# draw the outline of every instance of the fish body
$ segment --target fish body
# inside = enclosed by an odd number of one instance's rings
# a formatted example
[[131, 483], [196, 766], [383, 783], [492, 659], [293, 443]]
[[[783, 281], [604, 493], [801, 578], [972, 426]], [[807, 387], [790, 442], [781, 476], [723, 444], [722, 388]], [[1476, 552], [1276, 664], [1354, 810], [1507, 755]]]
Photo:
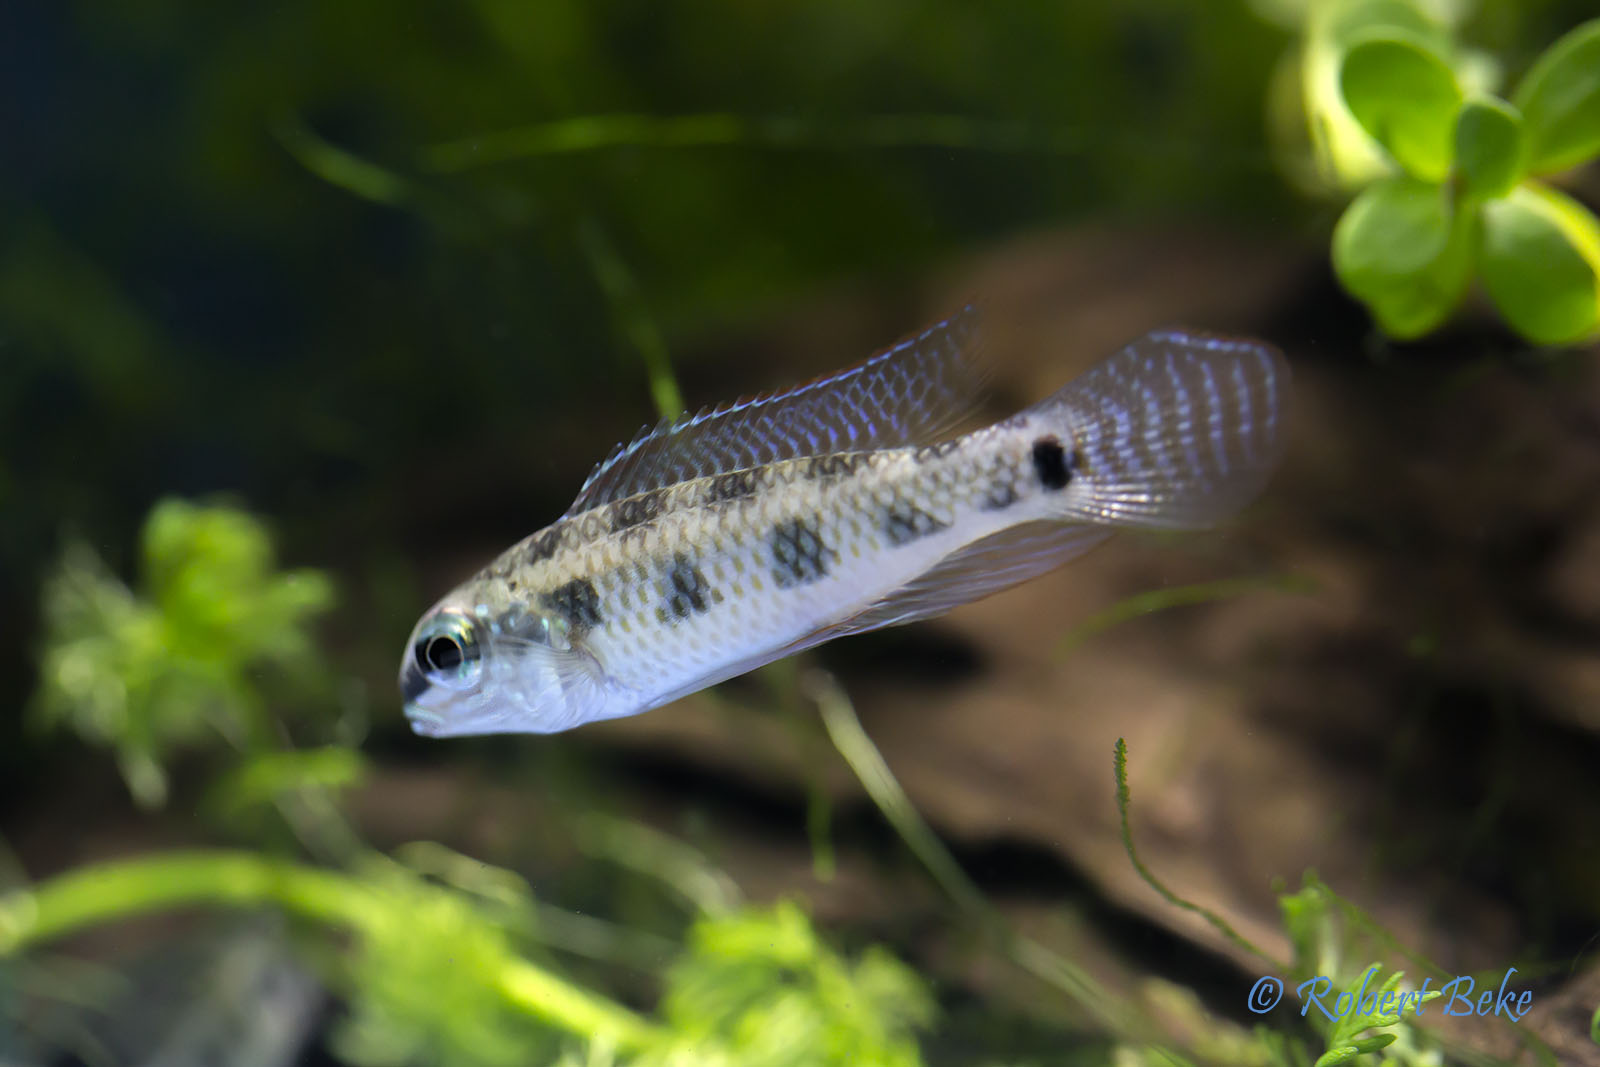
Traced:
[[1278, 352], [1261, 343], [1170, 331], [1148, 334], [1040, 403], [996, 424], [953, 436], [981, 393], [983, 370], [972, 360], [974, 317], [970, 310], [834, 376], [658, 427], [598, 466], [567, 515], [512, 547], [423, 616], [406, 651], [399, 678], [413, 729], [430, 736], [511, 732], [552, 732], [646, 710], [834, 637], [933, 616], [1054, 568], [1123, 527], [1188, 528], [1214, 525], [1259, 493], [1278, 457], [1287, 368]]

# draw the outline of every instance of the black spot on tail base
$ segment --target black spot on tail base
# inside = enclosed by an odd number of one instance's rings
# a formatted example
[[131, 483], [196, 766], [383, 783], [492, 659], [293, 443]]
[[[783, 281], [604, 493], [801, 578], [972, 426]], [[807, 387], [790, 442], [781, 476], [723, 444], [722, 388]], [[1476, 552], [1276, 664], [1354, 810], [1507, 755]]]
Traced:
[[777, 524], [769, 535], [769, 543], [772, 555], [772, 573], [780, 588], [788, 588], [816, 581], [825, 576], [835, 554], [823, 544], [820, 534], [820, 521], [814, 518], [810, 520], [796, 519]]
[[714, 595], [703, 574], [686, 554], [680, 553], [675, 556], [667, 577], [672, 590], [667, 599], [667, 610], [677, 618], [687, 618], [693, 613], [702, 613], [706, 611]]
[[540, 595], [539, 600], [542, 607], [560, 614], [574, 629], [589, 629], [599, 625], [601, 621], [597, 591], [589, 579], [576, 579], [562, 585], [551, 591]]
[[1069, 455], [1060, 440], [1052, 435], [1036, 439], [1033, 445], [1031, 455], [1033, 467], [1042, 486], [1047, 490], [1058, 491], [1068, 487], [1077, 464], [1077, 452]]

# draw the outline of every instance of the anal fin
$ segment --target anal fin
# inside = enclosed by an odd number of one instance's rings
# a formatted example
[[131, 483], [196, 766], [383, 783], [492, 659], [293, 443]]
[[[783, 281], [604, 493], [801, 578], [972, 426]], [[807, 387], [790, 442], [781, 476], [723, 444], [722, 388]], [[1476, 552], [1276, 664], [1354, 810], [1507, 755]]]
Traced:
[[863, 611], [825, 629], [817, 640], [806, 639], [806, 646], [839, 636], [907, 623], [940, 615], [962, 604], [974, 601], [1048, 572], [1095, 547], [1115, 531], [1107, 526], [1041, 520], [1023, 523], [979, 539], [949, 555], [927, 571], [875, 602]]

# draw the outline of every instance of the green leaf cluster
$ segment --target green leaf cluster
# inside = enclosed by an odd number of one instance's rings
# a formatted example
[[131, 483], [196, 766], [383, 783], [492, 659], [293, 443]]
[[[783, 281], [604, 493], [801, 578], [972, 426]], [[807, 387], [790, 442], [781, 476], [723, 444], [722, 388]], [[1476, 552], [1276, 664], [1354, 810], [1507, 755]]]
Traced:
[[1394, 17], [1393, 2], [1362, 8], [1374, 21], [1348, 31], [1339, 66], [1339, 90], [1350, 113], [1392, 164], [1391, 173], [1372, 183], [1353, 200], [1334, 230], [1333, 264], [1344, 287], [1368, 306], [1383, 331], [1398, 339], [1417, 338], [1439, 327], [1459, 305], [1475, 277], [1511, 327], [1538, 344], [1574, 343], [1600, 334], [1600, 221], [1579, 202], [1537, 179], [1600, 157], [1600, 19], [1583, 24], [1555, 43], [1538, 59], [1509, 100], [1465, 86], [1447, 40]]
[[528, 952], [540, 934], [533, 897], [518, 877], [431, 845], [402, 850], [422, 868], [371, 853], [346, 873], [235, 852], [183, 852], [91, 865], [0, 896], [0, 958], [95, 923], [197, 904], [243, 907], [277, 906], [321, 929], [345, 931], [345, 940], [317, 939], [317, 958], [344, 996], [346, 1010], [333, 1036], [335, 1054], [355, 1067], [402, 1067], [444, 1064], [477, 1067], [543, 1064], [628, 1064], [632, 1067], [808, 1067], [868, 1063], [894, 1067], [921, 1067], [916, 1031], [932, 1023], [935, 1007], [922, 981], [886, 950], [873, 945], [852, 961], [825, 944], [800, 906], [791, 901], [704, 917], [690, 927], [684, 954], [667, 972], [657, 1015], [649, 1019], [537, 962]]
[[240, 510], [167, 500], [154, 507], [143, 528], [138, 592], [126, 586], [86, 544], [69, 544], [44, 590], [40, 681], [34, 702], [35, 717], [48, 725], [69, 727], [86, 740], [113, 748], [132, 793], [144, 805], [161, 804], [168, 787], [162, 763], [169, 751], [214, 732], [243, 750], [258, 747], [269, 723], [256, 673], [269, 666], [286, 678], [306, 680], [319, 664], [308, 625], [333, 602], [331, 581], [317, 571], [278, 572], [269, 535], [258, 521]]
[[1274, 13], [1278, 20], [1301, 31], [1300, 45], [1284, 57], [1269, 95], [1269, 125], [1279, 152], [1279, 162], [1290, 178], [1312, 195], [1349, 194], [1392, 172], [1393, 164], [1381, 146], [1366, 133], [1346, 104], [1340, 83], [1344, 59], [1353, 47], [1376, 34], [1389, 34], [1413, 41], [1423, 41], [1438, 54], [1450, 57], [1453, 74], [1465, 93], [1491, 89], [1500, 75], [1492, 56], [1458, 47], [1451, 37], [1477, 0], [1256, 0], [1255, 6], [1283, 5]]
[[470, 894], [426, 880], [403, 866], [374, 858], [364, 882], [371, 896], [364, 904], [360, 943], [342, 971], [350, 1010], [333, 1037], [339, 1058], [357, 1067], [395, 1067], [444, 1063], [475, 1067], [501, 1067], [550, 1061], [555, 1052], [555, 1032], [515, 1009], [502, 988], [502, 977], [519, 965], [520, 955], [502, 917]]
[[[1286, 973], [1291, 988], [1321, 977], [1338, 986], [1340, 992], [1318, 986], [1321, 1004], [1341, 1009], [1338, 997], [1348, 992], [1348, 1012], [1332, 1020], [1312, 1006], [1302, 1013], [1322, 1039], [1323, 1051], [1315, 1058], [1300, 1036], [1260, 1025], [1247, 1037], [1219, 1024], [1204, 1022], [1204, 1011], [1185, 1005], [1186, 997], [1162, 993], [1167, 1017], [1188, 1017], [1190, 1031], [1198, 1036], [1191, 1046], [1212, 1061], [1280, 1067], [1332, 1067], [1359, 1062], [1366, 1055], [1382, 1052], [1382, 1067], [1439, 1067], [1442, 1057], [1437, 1041], [1405, 1019], [1405, 1005], [1424, 1003], [1442, 995], [1435, 990], [1397, 1006], [1394, 1002], [1404, 986], [1404, 972], [1396, 971], [1373, 986], [1383, 964], [1377, 962], [1353, 973], [1347, 961], [1374, 952], [1373, 941], [1392, 951], [1394, 940], [1351, 903], [1340, 898], [1313, 873], [1306, 873], [1300, 892], [1279, 894], [1279, 902], [1293, 954], [1287, 967], [1272, 959], [1232, 929], [1224, 919], [1173, 893], [1153, 876], [1136, 854], [1129, 823], [1130, 793], [1127, 783], [1127, 746], [1119, 738], [1114, 748], [1113, 768], [1124, 848], [1138, 875], [1172, 904], [1202, 916], [1234, 944]], [[1123, 1049], [1129, 1064], [1186, 1063], [1164, 1053]], [[1391, 1008], [1380, 1011], [1385, 993], [1391, 995]]]
[[[1371, 951], [1370, 935], [1378, 931], [1355, 907], [1337, 896], [1314, 875], [1307, 875], [1299, 892], [1280, 894], [1279, 903], [1294, 955], [1291, 963], [1292, 985], [1319, 976], [1329, 976], [1338, 990], [1349, 994], [1350, 1011], [1333, 1021], [1313, 1007], [1304, 1015], [1323, 1039], [1324, 1049], [1312, 1067], [1328, 1067], [1355, 1062], [1369, 1053], [1383, 1052], [1383, 1062], [1394, 1067], [1429, 1067], [1439, 1061], [1439, 1053], [1429, 1037], [1412, 1027], [1400, 1007], [1379, 1010], [1386, 992], [1394, 997], [1413, 988], [1404, 981], [1404, 972], [1396, 969], [1380, 980], [1384, 965], [1374, 961], [1356, 971], [1349, 962], [1359, 953]], [[1334, 1004], [1341, 992], [1330, 991], [1321, 996], [1324, 1004]], [[1422, 1004], [1442, 995], [1435, 989], [1421, 995]], [[1373, 1005], [1373, 1011], [1360, 1010], [1363, 1003]]]
[[853, 963], [827, 946], [817, 935], [804, 911], [792, 901], [783, 901], [768, 909], [753, 909], [701, 919], [690, 931], [688, 954], [668, 971], [663, 1010], [667, 1022], [691, 1046], [720, 1045], [745, 1067], [804, 1067], [815, 1064], [873, 1063], [891, 1067], [914, 1067], [922, 1062], [915, 1031], [932, 1023], [935, 1005], [918, 977], [882, 947], [871, 946]]

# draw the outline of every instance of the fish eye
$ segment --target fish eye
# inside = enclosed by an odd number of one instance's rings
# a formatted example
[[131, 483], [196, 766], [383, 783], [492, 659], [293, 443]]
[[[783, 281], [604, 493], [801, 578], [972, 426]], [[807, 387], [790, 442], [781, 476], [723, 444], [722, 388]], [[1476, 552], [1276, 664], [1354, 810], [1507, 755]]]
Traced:
[[441, 634], [430, 638], [423, 648], [423, 657], [425, 665], [436, 671], [445, 672], [453, 670], [459, 666], [464, 658], [463, 648], [455, 637]]
[[469, 685], [481, 667], [481, 655], [474, 624], [467, 618], [451, 613], [442, 613], [427, 624], [419, 634], [414, 646], [414, 654], [419, 668], [435, 683], [450, 686]]

